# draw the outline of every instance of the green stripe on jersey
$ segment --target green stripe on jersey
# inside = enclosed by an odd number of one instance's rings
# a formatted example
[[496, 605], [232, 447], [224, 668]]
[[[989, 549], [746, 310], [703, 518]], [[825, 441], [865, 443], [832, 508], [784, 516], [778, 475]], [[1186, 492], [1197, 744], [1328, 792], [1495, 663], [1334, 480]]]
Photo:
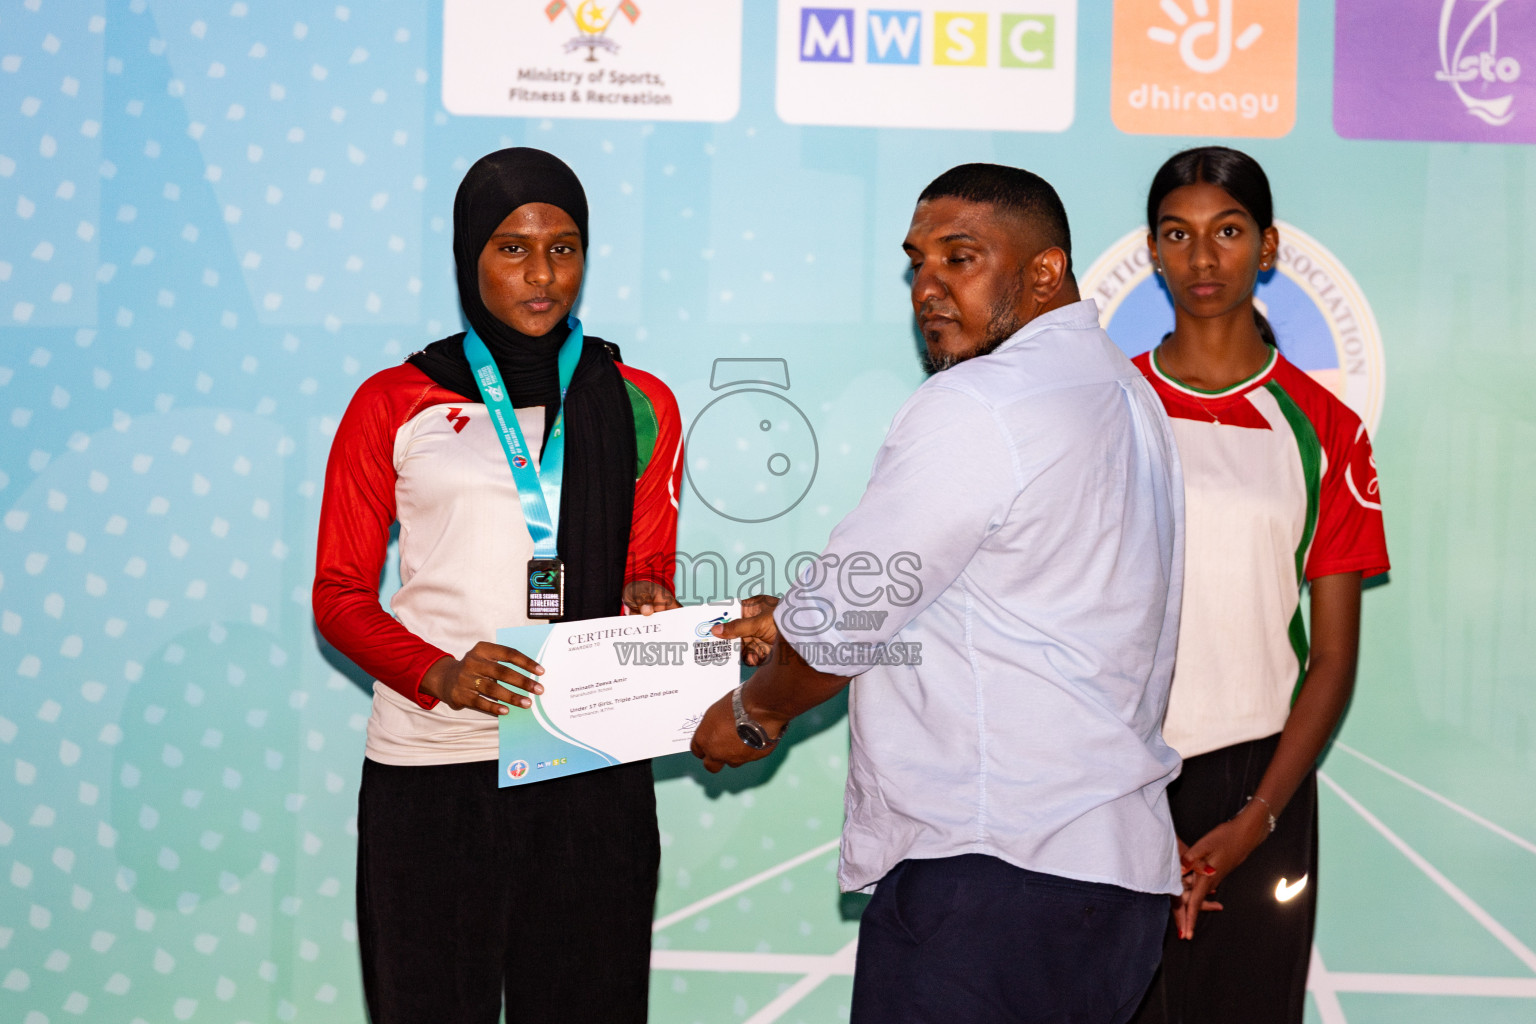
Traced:
[[627, 378], [625, 382], [634, 416], [636, 435], [637, 461], [636, 480], [641, 478], [653, 454], [659, 433], [659, 422], [652, 403], [642, 390]]
[[[1271, 393], [1294, 434], [1301, 460], [1307, 495], [1307, 509], [1301, 540], [1295, 554], [1296, 576], [1299, 585], [1304, 579], [1305, 558], [1314, 536], [1319, 512], [1322, 463], [1322, 449], [1316, 430], [1301, 409], [1276, 381], [1270, 380], [1262, 386]], [[1288, 629], [1289, 640], [1298, 659], [1299, 675], [1292, 696], [1293, 706], [1306, 675], [1309, 655], [1309, 645], [1299, 602]]]

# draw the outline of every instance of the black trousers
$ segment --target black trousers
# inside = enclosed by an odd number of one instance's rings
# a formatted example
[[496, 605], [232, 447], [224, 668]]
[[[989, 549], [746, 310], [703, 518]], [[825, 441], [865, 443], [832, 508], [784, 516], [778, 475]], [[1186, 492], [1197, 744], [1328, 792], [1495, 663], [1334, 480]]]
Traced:
[[[1302, 1024], [1306, 985], [1315, 922], [1318, 862], [1316, 772], [1309, 774], [1279, 817], [1275, 832], [1219, 885], [1215, 898], [1225, 909], [1200, 914], [1193, 940], [1180, 940], [1169, 915], [1162, 966], [1135, 1019], [1136, 1024]], [[1258, 785], [1278, 745], [1278, 734], [1189, 758], [1168, 793], [1177, 835], [1190, 846], [1212, 828], [1236, 814]], [[1305, 888], [1295, 891], [1298, 880], [1306, 878]]]
[[971, 854], [939, 859], [902, 861], [881, 880], [861, 919], [850, 1024], [1122, 1024], [1131, 1016], [1156, 968], [1170, 897], [1028, 871], [987, 855]]
[[498, 1024], [505, 999], [507, 1024], [545, 1024], [552, 1021], [644, 1022], [647, 1014], [650, 940], [660, 855], [652, 775], [648, 761], [507, 789], [498, 789], [496, 761], [405, 768], [365, 760], [359, 804], [358, 921], [364, 990], [373, 1024]]

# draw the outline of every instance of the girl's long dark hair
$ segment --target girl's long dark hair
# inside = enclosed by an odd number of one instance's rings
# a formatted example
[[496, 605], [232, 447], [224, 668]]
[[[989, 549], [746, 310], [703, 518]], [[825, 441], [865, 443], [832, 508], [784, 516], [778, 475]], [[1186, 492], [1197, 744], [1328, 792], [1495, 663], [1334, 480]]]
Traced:
[[[1177, 188], [1199, 183], [1212, 184], [1225, 190], [1250, 214], [1263, 232], [1273, 225], [1273, 200], [1268, 178], [1259, 163], [1247, 154], [1227, 147], [1207, 146], [1185, 150], [1168, 159], [1155, 174], [1147, 197], [1147, 220], [1149, 231], [1156, 235], [1159, 209], [1164, 199]], [[1275, 334], [1266, 319], [1255, 306], [1254, 315], [1259, 334], [1267, 345], [1276, 346]]]

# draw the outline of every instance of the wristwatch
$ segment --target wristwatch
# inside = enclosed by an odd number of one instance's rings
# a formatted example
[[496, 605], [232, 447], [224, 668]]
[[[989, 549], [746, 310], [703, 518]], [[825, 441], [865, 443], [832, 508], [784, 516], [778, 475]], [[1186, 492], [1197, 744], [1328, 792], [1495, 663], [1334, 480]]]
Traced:
[[743, 743], [754, 749], [761, 750], [775, 745], [778, 741], [778, 737], [771, 738], [765, 728], [747, 714], [742, 701], [743, 684], [732, 690], [732, 708], [738, 735]]

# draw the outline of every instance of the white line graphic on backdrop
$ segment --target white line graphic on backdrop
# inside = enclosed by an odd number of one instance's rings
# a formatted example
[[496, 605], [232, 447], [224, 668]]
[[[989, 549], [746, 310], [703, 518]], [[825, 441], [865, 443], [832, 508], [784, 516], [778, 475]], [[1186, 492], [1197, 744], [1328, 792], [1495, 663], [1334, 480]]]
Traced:
[[1385, 838], [1532, 971], [1536, 971], [1536, 955], [1479, 904], [1459, 888], [1324, 772], [1319, 771], [1316, 776]]
[[1536, 855], [1536, 844], [1500, 826], [1421, 784], [1403, 775], [1341, 742], [1336, 742], [1335, 746], [1387, 775], [1433, 799], [1466, 818]]
[[[1170, 20], [1183, 29], [1182, 34], [1161, 26], [1148, 27], [1147, 34], [1152, 41], [1170, 45], [1177, 44], [1180, 56], [1186, 66], [1197, 73], [1208, 74], [1221, 70], [1230, 62], [1233, 45], [1233, 0], [1218, 0], [1217, 19], [1191, 22], [1189, 17], [1175, 0], [1161, 0], [1160, 7]], [[1263, 33], [1262, 24], [1252, 23], [1234, 40], [1238, 50], [1248, 50]], [[1197, 57], [1194, 47], [1198, 41], [1211, 34], [1216, 36], [1216, 51], [1208, 57]], [[1209, 15], [1209, 0], [1192, 0], [1195, 17], [1207, 19]]]
[[780, 864], [766, 870], [662, 917], [653, 923], [653, 933], [658, 932], [707, 908], [717, 904], [778, 875], [790, 870], [816, 857], [836, 849], [841, 839], [833, 839]]
[[[800, 975], [799, 979], [747, 1020], [747, 1024], [773, 1024], [830, 977], [847, 977], [853, 975], [857, 945], [856, 940], [832, 954], [802, 954], [663, 949], [652, 951], [651, 969], [713, 973]], [[1322, 1024], [1349, 1024], [1337, 995], [1341, 993], [1385, 995], [1474, 997], [1536, 999], [1536, 978], [1329, 971], [1317, 947], [1313, 946], [1307, 987], [1313, 994]], [[1536, 972], [1536, 954], [1324, 772], [1317, 777], [1527, 966]], [[658, 919], [652, 927], [656, 933], [836, 849], [838, 842], [835, 838]], [[1536, 854], [1536, 845], [1484, 818], [1341, 742], [1337, 748], [1432, 798], [1484, 828]]]
[[832, 974], [852, 974], [857, 944], [856, 939], [828, 958], [830, 962], [824, 970], [808, 974], [778, 996], [746, 1021], [745, 1024], [772, 1024], [808, 995]]
[[1312, 948], [1308, 977], [1308, 990], [1312, 992], [1323, 1024], [1347, 1024], [1347, 1020], [1332, 983], [1332, 977], [1324, 965], [1318, 947], [1314, 944]]

